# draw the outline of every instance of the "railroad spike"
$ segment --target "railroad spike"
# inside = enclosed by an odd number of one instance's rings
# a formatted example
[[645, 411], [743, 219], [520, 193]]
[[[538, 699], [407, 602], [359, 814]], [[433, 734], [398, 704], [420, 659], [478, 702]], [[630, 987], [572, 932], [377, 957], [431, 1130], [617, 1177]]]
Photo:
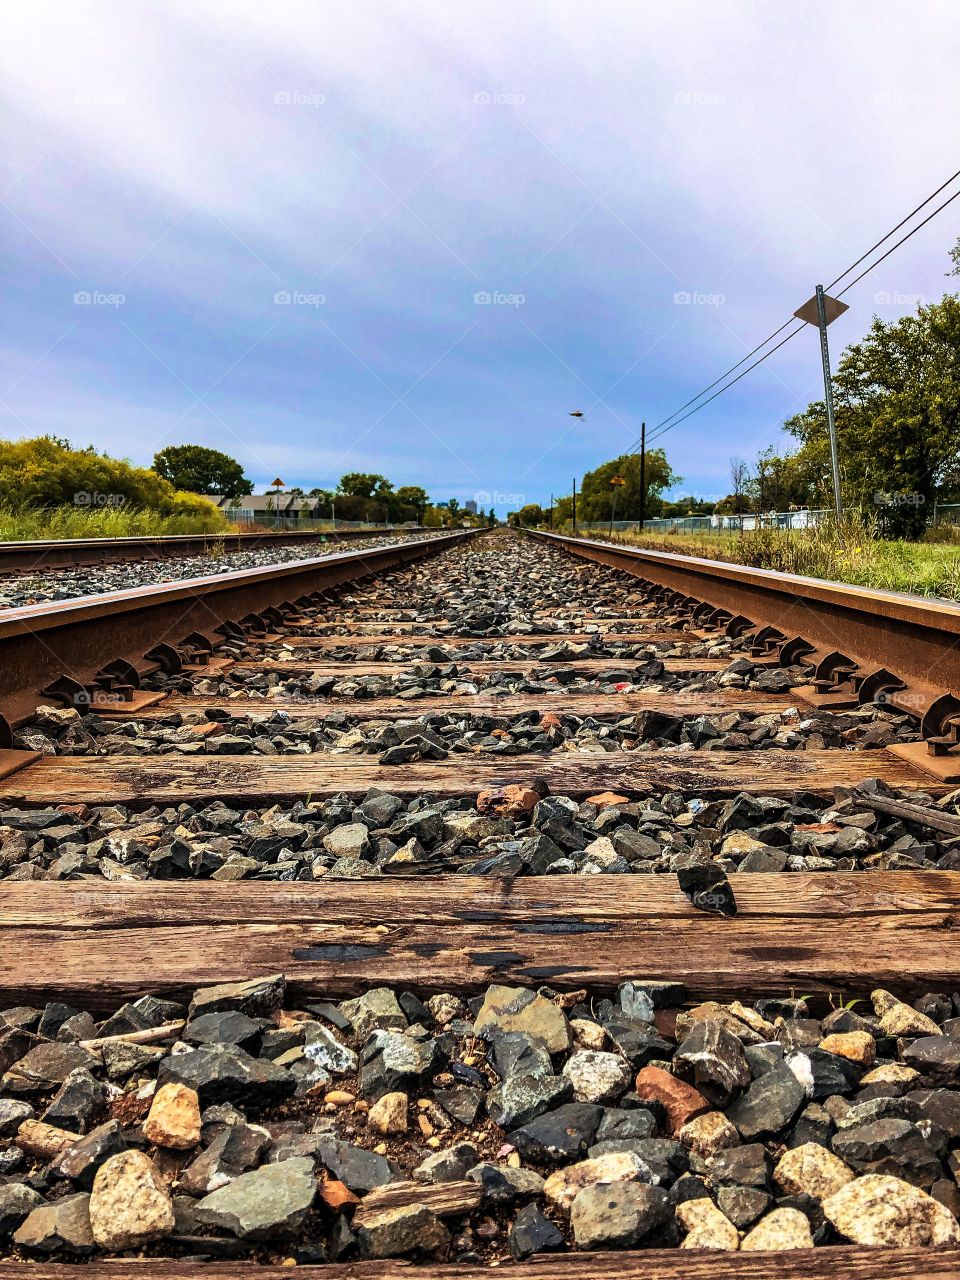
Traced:
[[166, 642], [161, 642], [146, 652], [144, 656], [146, 660], [157, 664], [166, 675], [179, 674], [183, 668], [183, 663], [180, 655], [174, 647]]

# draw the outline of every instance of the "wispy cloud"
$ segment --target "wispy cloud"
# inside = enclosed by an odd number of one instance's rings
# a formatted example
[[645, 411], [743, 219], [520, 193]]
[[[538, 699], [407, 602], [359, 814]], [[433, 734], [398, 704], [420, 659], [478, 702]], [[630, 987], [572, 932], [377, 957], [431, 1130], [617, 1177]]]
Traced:
[[[943, 128], [960, 106], [954, 58], [960, 13], [939, 0], [908, 12], [895, 0], [775, 10], [761, 0], [652, 6], [604, 0], [587, 12], [574, 0], [493, 1], [473, 11], [431, 0], [363, 6], [176, 0], [159, 7], [35, 0], [4, 9], [0, 60], [8, 144], [0, 158], [0, 234], [5, 246], [0, 375], [8, 394], [4, 434], [51, 430], [148, 461], [164, 431], [228, 448], [256, 474], [280, 467], [288, 483], [330, 484], [340, 460], [461, 497], [522, 487], [530, 500], [555, 492], [707, 384], [944, 177]], [[798, 341], [666, 440], [675, 469], [705, 491], [723, 487], [727, 458], [773, 430], [807, 384], [817, 355]], [[955, 227], [935, 223], [886, 265], [876, 283], [894, 296], [938, 295]], [[864, 330], [874, 306], [869, 288], [833, 330], [835, 349]], [[124, 294], [123, 305], [77, 305], [75, 293]], [[587, 420], [573, 431], [566, 412], [594, 400]]]

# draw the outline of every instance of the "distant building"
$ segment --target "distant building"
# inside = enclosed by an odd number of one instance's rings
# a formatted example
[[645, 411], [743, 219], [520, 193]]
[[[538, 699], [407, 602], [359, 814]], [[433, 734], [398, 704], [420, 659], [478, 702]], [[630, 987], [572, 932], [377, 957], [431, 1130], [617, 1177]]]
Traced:
[[476, 515], [478, 509], [476, 500], [468, 500], [465, 504], [464, 509], [467, 514]]
[[230, 517], [239, 520], [253, 520], [265, 517], [269, 519], [278, 516], [297, 519], [305, 502], [311, 507], [313, 501], [282, 492], [262, 495], [245, 495], [234, 499], [228, 495], [211, 495], [211, 500]]

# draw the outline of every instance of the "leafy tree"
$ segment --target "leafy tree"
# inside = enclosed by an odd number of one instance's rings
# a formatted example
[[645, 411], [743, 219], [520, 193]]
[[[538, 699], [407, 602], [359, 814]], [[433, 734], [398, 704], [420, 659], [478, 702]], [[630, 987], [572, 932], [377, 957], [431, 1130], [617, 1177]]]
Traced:
[[156, 454], [153, 463], [153, 470], [176, 488], [198, 494], [240, 496], [252, 493], [253, 485], [244, 475], [241, 464], [223, 452], [198, 445], [167, 446]]
[[380, 484], [389, 484], [384, 476], [374, 473], [347, 473], [341, 477], [338, 486], [338, 493], [353, 497], [364, 499], [373, 499], [376, 490]]
[[[834, 378], [838, 448], [845, 501], [875, 512], [882, 532], [895, 536], [915, 536], [922, 531], [933, 496], [960, 470], [960, 296], [947, 294], [939, 303], [918, 307], [917, 312], [889, 323], [875, 317], [866, 338], [843, 351]], [[784, 424], [802, 444], [798, 454], [818, 479], [817, 488], [822, 497], [828, 496], [830, 468], [825, 406], [820, 400]]]
[[507, 520], [515, 527], [532, 527], [545, 522], [546, 514], [539, 504], [532, 503], [521, 507], [519, 511], [510, 513]]
[[[584, 475], [578, 500], [578, 522], [597, 522], [609, 519], [612, 500], [612, 488], [610, 481], [616, 476], [621, 476], [626, 482], [617, 496], [617, 517], [628, 521], [638, 518], [640, 503], [640, 460], [638, 454], [628, 454], [614, 459]], [[663, 449], [647, 450], [645, 458], [646, 516], [658, 516], [662, 507], [661, 491], [680, 482], [682, 478], [673, 473]]]
[[71, 449], [62, 441], [49, 436], [17, 441], [0, 441], [0, 504], [15, 510], [61, 506], [96, 508], [119, 507], [152, 510], [164, 515], [187, 514], [215, 514], [214, 505], [193, 494], [178, 493], [170, 482], [162, 478], [153, 470], [135, 467], [127, 462], [102, 455], [91, 448]]
[[713, 502], [690, 495], [669, 502], [663, 501], [660, 516], [667, 517], [708, 516], [713, 514], [715, 505]]
[[425, 510], [429, 503], [429, 497], [425, 489], [420, 486], [402, 486], [396, 490], [396, 499], [402, 507], [412, 508], [415, 517], [418, 521], [422, 522]]

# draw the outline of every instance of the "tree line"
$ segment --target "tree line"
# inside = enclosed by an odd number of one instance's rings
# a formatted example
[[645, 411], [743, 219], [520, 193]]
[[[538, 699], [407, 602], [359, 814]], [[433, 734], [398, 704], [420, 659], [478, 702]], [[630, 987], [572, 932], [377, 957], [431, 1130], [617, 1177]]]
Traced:
[[[17, 511], [68, 506], [119, 506], [155, 511], [163, 515], [197, 515], [210, 510], [209, 498], [226, 496], [237, 509], [254, 488], [239, 462], [223, 452], [195, 444], [169, 446], [155, 454], [152, 468], [139, 467], [89, 448], [74, 448], [69, 441], [50, 435], [18, 441], [0, 441], [0, 506]], [[496, 523], [495, 511], [469, 514], [456, 498], [433, 502], [422, 485], [394, 486], [385, 476], [375, 473], [350, 472], [341, 477], [335, 489], [276, 488], [272, 502], [278, 513], [291, 508], [310, 518], [399, 523], [415, 521], [428, 527], [458, 526], [468, 519], [483, 524]]]

